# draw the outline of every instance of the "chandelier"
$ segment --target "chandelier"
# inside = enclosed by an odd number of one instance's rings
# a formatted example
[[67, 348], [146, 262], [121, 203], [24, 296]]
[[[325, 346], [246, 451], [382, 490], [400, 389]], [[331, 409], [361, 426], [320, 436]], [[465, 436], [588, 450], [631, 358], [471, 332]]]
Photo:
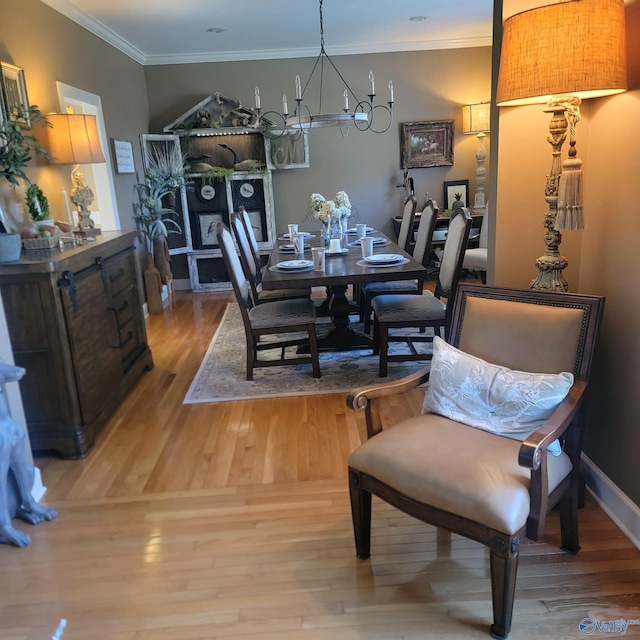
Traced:
[[[338, 126], [345, 137], [348, 133], [351, 124], [361, 131], [371, 131], [375, 133], [383, 133], [390, 128], [393, 118], [394, 90], [392, 81], [388, 81], [389, 99], [387, 103], [375, 104], [375, 81], [373, 71], [369, 72], [370, 93], [367, 100], [360, 100], [353, 91], [327, 53], [324, 46], [323, 11], [323, 0], [319, 0], [320, 34], [320, 51], [308, 79], [303, 86], [299, 76], [295, 76], [295, 107], [290, 114], [286, 94], [283, 95], [282, 112], [272, 111], [263, 112], [261, 108], [261, 98], [259, 88], [255, 87], [255, 109], [258, 119], [257, 124], [271, 130], [280, 128], [284, 132], [301, 132], [307, 135], [311, 128]], [[323, 83], [325, 62], [333, 68], [344, 85], [343, 98], [344, 107], [341, 112], [329, 113], [322, 113]], [[319, 68], [319, 111], [314, 115], [306, 103], [304, 97], [311, 80]], [[350, 96], [356, 105], [350, 110]], [[274, 123], [273, 118], [282, 123], [281, 127]]]

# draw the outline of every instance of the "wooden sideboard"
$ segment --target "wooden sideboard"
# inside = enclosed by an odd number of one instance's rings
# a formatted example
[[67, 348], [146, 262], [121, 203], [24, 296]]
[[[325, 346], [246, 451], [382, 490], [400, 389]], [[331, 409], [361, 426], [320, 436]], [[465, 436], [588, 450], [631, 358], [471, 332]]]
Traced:
[[62, 249], [23, 252], [20, 262], [0, 265], [0, 289], [15, 363], [27, 370], [20, 386], [31, 444], [33, 451], [54, 450], [65, 458], [85, 457], [93, 445], [98, 431], [145, 370], [153, 368], [152, 354], [148, 346], [138, 283], [135, 249], [136, 231], [104, 232], [93, 241], [74, 247], [66, 243]]

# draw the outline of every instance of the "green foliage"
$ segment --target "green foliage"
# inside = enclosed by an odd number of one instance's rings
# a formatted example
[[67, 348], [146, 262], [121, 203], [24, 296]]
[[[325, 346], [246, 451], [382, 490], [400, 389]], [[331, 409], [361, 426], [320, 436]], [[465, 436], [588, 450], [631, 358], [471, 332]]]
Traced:
[[30, 184], [26, 193], [26, 200], [27, 206], [33, 220], [35, 221], [48, 220], [50, 217], [50, 210], [47, 198], [37, 184]]
[[[15, 187], [19, 184], [20, 178], [30, 184], [29, 180], [25, 174], [25, 168], [31, 160], [34, 153], [50, 159], [50, 154], [46, 149], [39, 145], [36, 136], [29, 134], [21, 123], [7, 119], [0, 124], [0, 174]], [[30, 105], [28, 115], [31, 123], [43, 126], [51, 126], [45, 117], [35, 105]]]

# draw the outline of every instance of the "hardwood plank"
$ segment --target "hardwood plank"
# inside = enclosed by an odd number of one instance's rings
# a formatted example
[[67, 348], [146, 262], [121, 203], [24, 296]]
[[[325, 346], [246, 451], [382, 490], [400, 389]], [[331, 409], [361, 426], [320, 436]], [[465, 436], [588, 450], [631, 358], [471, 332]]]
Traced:
[[[48, 490], [45, 501], [60, 510], [58, 520], [27, 529], [34, 541], [26, 550], [0, 545], [0, 638], [39, 640], [52, 635], [61, 617], [69, 620], [62, 640], [277, 640], [366, 640], [485, 639], [491, 616], [488, 552], [481, 545], [416, 521], [379, 500], [374, 501], [372, 556], [367, 562], [355, 558], [346, 474], [347, 457], [365, 436], [364, 419], [346, 408], [343, 394], [182, 406], [182, 401], [223, 314], [229, 295], [176, 293], [175, 310], [148, 319], [148, 334], [156, 365], [132, 391], [98, 437], [94, 450], [82, 461], [36, 457]], [[551, 512], [545, 538], [522, 544], [512, 639], [580, 638], [579, 619], [640, 618], [640, 554], [588, 495], [580, 517], [582, 551], [574, 556], [560, 552], [558, 513]], [[419, 390], [382, 402], [382, 416], [387, 426], [421, 411], [422, 394]], [[640, 637], [640, 626], [630, 626], [625, 637]]]

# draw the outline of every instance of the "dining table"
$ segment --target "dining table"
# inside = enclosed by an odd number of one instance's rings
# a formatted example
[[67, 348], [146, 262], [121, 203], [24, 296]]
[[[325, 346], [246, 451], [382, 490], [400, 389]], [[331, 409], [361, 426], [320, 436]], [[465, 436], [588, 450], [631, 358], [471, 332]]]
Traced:
[[[324, 270], [317, 270], [312, 259], [312, 248], [321, 246], [321, 238], [311, 233], [306, 233], [304, 254], [293, 253], [288, 235], [280, 236], [270, 255], [262, 279], [262, 288], [269, 290], [315, 287], [326, 287], [327, 297], [323, 304], [328, 310], [333, 326], [326, 336], [319, 336], [319, 349], [340, 351], [373, 347], [372, 338], [351, 326], [349, 315], [354, 313], [354, 307], [347, 295], [349, 285], [359, 286], [378, 281], [417, 280], [420, 292], [427, 274], [427, 269], [381, 232], [369, 228], [368, 233], [374, 238], [373, 256], [367, 259], [363, 258], [360, 242], [354, 234], [348, 234], [340, 252], [330, 252], [325, 248]], [[282, 263], [289, 263], [285, 269]]]

